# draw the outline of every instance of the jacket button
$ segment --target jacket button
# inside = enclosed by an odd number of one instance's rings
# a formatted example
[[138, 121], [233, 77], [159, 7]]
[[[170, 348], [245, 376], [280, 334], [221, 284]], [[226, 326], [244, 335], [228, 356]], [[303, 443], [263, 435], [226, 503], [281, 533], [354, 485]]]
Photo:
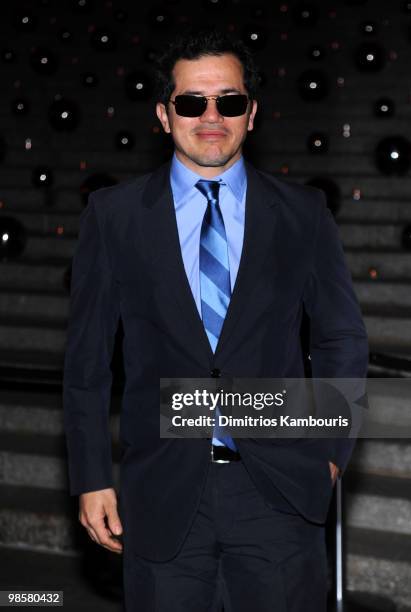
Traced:
[[211, 376], [215, 378], [216, 378], [221, 376], [221, 372], [220, 369], [216, 368], [214, 368], [211, 372]]

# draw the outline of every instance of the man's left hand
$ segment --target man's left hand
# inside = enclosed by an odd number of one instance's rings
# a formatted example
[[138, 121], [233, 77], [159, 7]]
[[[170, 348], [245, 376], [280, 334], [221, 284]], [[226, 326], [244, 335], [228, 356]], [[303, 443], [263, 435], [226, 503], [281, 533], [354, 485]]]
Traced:
[[329, 465], [331, 474], [331, 477], [333, 485], [335, 484], [337, 477], [339, 473], [339, 468], [333, 463], [329, 461]]

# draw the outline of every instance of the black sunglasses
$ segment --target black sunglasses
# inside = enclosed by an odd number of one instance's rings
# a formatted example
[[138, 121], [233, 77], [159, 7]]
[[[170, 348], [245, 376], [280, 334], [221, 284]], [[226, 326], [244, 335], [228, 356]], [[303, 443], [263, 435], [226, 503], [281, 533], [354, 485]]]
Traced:
[[216, 101], [216, 106], [220, 115], [227, 117], [233, 117], [242, 115], [246, 112], [249, 100], [249, 96], [244, 94], [237, 94], [218, 96], [201, 96], [186, 94], [175, 96], [174, 100], [168, 100], [175, 106], [175, 110], [178, 115], [186, 117], [199, 117], [204, 113], [207, 107], [208, 100], [212, 99]]

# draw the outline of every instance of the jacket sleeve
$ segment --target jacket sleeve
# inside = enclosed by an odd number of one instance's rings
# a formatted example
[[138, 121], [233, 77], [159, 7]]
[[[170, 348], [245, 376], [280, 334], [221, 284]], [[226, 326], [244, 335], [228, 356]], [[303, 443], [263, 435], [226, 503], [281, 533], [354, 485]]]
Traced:
[[70, 490], [71, 495], [113, 487], [112, 471], [111, 440], [109, 424], [109, 414], [112, 378], [111, 361], [119, 314], [119, 304], [106, 245], [103, 238], [102, 215], [96, 212], [96, 192], [90, 195], [88, 205], [81, 213], [78, 240], [73, 258], [70, 297], [70, 304], [64, 365], [63, 388], [63, 409], [68, 458]]
[[[364, 379], [364, 385], [352, 384], [359, 396], [351, 399], [359, 401], [365, 392], [369, 355], [367, 334], [358, 301], [354, 291], [350, 272], [347, 265], [338, 228], [332, 214], [325, 204], [325, 194], [321, 191], [321, 206], [312, 269], [304, 289], [303, 300], [305, 309], [310, 319], [310, 353], [312, 378]], [[355, 444], [355, 438], [334, 438], [326, 440], [330, 446], [330, 455], [328, 459], [340, 467], [340, 477], [347, 466]]]

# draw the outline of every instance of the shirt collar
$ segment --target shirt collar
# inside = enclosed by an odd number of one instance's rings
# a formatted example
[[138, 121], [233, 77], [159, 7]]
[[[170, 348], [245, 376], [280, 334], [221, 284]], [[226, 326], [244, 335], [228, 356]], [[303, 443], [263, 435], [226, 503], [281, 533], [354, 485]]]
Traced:
[[[177, 157], [174, 152], [171, 164], [170, 177], [174, 200], [177, 205], [186, 197], [191, 189], [193, 189], [197, 181], [205, 178], [200, 175], [187, 168]], [[246, 175], [244, 159], [242, 155], [229, 169], [216, 176], [211, 179], [216, 181], [220, 180], [227, 185], [237, 200], [242, 202], [246, 185]]]

